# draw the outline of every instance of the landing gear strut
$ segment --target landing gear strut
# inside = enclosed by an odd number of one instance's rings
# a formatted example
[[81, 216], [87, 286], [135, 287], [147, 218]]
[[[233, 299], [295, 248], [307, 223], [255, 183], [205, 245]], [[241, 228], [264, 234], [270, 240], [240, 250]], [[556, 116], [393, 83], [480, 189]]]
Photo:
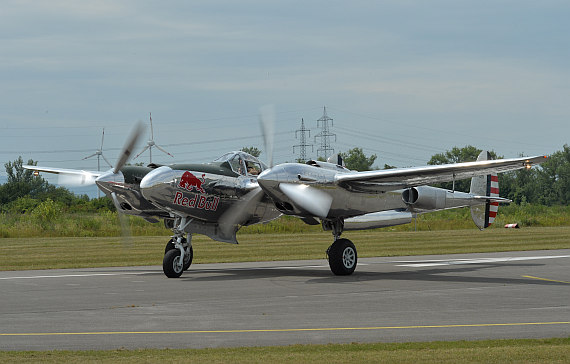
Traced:
[[324, 230], [332, 230], [334, 241], [332, 245], [326, 251], [328, 258], [330, 268], [333, 274], [338, 275], [351, 275], [357, 267], [357, 253], [355, 245], [349, 239], [341, 239], [340, 236], [342, 233], [344, 225], [344, 221], [340, 218], [335, 220], [325, 220], [322, 224]]
[[184, 229], [189, 223], [186, 218], [178, 218], [176, 221], [176, 226], [172, 228], [174, 234], [170, 240], [166, 245], [165, 249], [165, 253], [163, 261], [163, 271], [166, 276], [170, 278], [177, 278], [181, 276], [183, 272], [189, 268], [193, 259], [193, 251], [191, 243], [192, 236], [189, 232], [186, 239], [184, 236]]

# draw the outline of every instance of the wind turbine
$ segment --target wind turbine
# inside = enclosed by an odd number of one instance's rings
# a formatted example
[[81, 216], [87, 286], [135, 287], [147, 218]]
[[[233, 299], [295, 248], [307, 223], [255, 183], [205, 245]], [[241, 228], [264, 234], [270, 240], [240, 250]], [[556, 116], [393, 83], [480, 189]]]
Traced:
[[[111, 164], [106, 158], [103, 154], [102, 148], [103, 150], [104, 134], [104, 128], [103, 128], [101, 144], [100, 148], [94, 153], [82, 159], [83, 160], [84, 160], [97, 156], [98, 167], [97, 171], [100, 171], [100, 158], [102, 157], [105, 162], [112, 168]], [[100, 192], [98, 189], [98, 197], [100, 197]]]
[[151, 138], [147, 141], [147, 144], [139, 154], [135, 156], [135, 160], [137, 158], [144, 152], [148, 149], [150, 158], [149, 157], [150, 163], [151, 165], [152, 163], [152, 148], [155, 147], [162, 152], [172, 157], [174, 157], [174, 156], [158, 145], [154, 142], [153, 126], [151, 113], [149, 113], [150, 119]]
[[94, 153], [82, 159], [83, 160], [85, 160], [95, 156], [97, 156], [98, 165], [98, 169], [96, 170], [100, 171], [100, 158], [102, 157], [107, 164], [112, 168], [112, 167], [111, 163], [107, 160], [102, 151], [104, 139], [104, 128], [103, 128], [101, 144], [101, 147]]

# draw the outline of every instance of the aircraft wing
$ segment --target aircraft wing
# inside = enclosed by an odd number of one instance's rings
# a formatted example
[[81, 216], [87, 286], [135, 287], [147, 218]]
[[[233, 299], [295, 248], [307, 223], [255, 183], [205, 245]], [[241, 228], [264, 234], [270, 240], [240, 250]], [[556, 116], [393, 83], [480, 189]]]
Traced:
[[380, 192], [436, 183], [446, 182], [470, 178], [474, 176], [505, 172], [530, 167], [548, 160], [548, 156], [537, 156], [533, 157], [526, 157], [507, 159], [470, 162], [452, 164], [405, 168], [383, 170], [362, 172], [354, 172], [339, 174], [335, 177], [335, 181], [339, 186], [350, 190], [364, 192]]
[[30, 170], [55, 174], [59, 174], [58, 184], [65, 185], [89, 185], [94, 183], [96, 178], [103, 174], [105, 172], [68, 169], [61, 168], [45, 167], [29, 165], [24, 165], [23, 168]]

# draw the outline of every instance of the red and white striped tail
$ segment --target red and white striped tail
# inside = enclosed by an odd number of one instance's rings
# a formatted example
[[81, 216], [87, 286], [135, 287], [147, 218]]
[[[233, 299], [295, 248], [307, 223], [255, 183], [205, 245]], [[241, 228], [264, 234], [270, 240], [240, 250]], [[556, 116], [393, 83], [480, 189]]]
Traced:
[[[472, 177], [470, 193], [476, 196], [483, 196], [493, 198], [500, 198], [499, 193], [499, 183], [497, 174], [492, 174], [488, 175]], [[487, 228], [494, 223], [498, 212], [499, 202], [495, 200], [487, 201], [479, 205], [475, 205], [471, 206], [471, 213], [474, 223], [481, 229]], [[482, 151], [477, 160], [489, 160], [491, 156], [487, 151]]]
[[[499, 205], [499, 201], [493, 201], [487, 203], [485, 215], [485, 228], [493, 224], [497, 215]], [[492, 174], [487, 176], [488, 180], [487, 187], [488, 185], [488, 191], [487, 196], [492, 197], [499, 197], [499, 188], [498, 175]]]

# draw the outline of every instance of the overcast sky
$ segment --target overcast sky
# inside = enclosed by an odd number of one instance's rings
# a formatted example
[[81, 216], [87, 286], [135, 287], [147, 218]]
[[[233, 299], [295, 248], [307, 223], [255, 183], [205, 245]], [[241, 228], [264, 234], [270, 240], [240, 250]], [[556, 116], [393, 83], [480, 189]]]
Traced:
[[[295, 130], [300, 129], [301, 117], [311, 132], [309, 156], [316, 159], [318, 144], [312, 137], [319, 133], [316, 122], [326, 105], [328, 115], [334, 119], [332, 147], [338, 152], [361, 146], [367, 155], [378, 154], [377, 166], [388, 164], [399, 166], [425, 165], [433, 154], [469, 144], [506, 156], [550, 154], [570, 142], [570, 4], [565, 1], [278, 1], [64, 1], [3, 1], [0, 13], [0, 160], [3, 164], [20, 156], [38, 161], [40, 165], [97, 170], [97, 159], [81, 160], [101, 146], [101, 129], [105, 128], [104, 153], [113, 164], [129, 130], [136, 120], [147, 122], [152, 111], [155, 142], [176, 156], [172, 158], [153, 151], [154, 163], [210, 161], [225, 152], [252, 145], [264, 149], [257, 116], [260, 106], [273, 103], [277, 112], [276, 162], [294, 161]], [[148, 152], [133, 162], [148, 160]]]

